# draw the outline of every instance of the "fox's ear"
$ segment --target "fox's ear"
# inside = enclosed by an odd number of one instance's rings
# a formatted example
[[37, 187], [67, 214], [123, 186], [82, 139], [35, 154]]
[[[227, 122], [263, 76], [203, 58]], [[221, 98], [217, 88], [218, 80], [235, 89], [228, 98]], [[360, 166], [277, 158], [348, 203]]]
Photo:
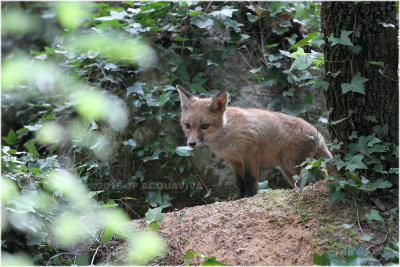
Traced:
[[220, 111], [224, 112], [226, 109], [228, 101], [228, 93], [225, 91], [223, 91], [216, 96], [211, 99], [211, 104], [210, 102], [209, 107], [210, 111], [215, 112]]
[[176, 85], [176, 87], [179, 93], [181, 101], [181, 105], [182, 109], [186, 109], [189, 108], [190, 100], [193, 96], [193, 94], [188, 91], [184, 89], [179, 85]]

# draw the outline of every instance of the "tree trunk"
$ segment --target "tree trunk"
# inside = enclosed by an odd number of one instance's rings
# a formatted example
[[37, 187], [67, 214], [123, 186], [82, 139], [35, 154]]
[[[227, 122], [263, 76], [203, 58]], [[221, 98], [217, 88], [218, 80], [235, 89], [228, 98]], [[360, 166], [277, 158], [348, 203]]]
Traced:
[[[398, 24], [396, 18], [397, 14], [395, 2], [337, 2], [322, 2], [321, 11], [321, 25], [325, 37], [324, 53], [326, 73], [325, 80], [330, 84], [326, 93], [326, 99], [328, 107], [333, 109], [329, 116], [330, 121], [336, 121], [343, 118], [350, 118], [329, 127], [331, 140], [337, 138], [346, 144], [350, 142], [348, 138], [354, 131], [358, 131], [358, 135], [369, 135], [373, 133], [373, 127], [379, 125], [380, 139], [398, 144], [398, 129], [399, 125], [398, 108]], [[365, 94], [350, 91], [345, 94], [342, 93], [341, 83], [350, 83], [357, 72], [369, 80], [364, 83], [365, 89]], [[336, 38], [340, 37], [342, 30], [352, 31], [349, 37], [353, 45], [361, 47], [361, 51], [357, 54], [350, 51], [348, 46], [337, 44], [332, 47], [327, 38], [332, 34]], [[373, 65], [369, 61], [383, 61], [384, 67]], [[349, 110], [353, 110], [353, 114], [349, 116]], [[338, 70], [342, 73], [337, 74]]]

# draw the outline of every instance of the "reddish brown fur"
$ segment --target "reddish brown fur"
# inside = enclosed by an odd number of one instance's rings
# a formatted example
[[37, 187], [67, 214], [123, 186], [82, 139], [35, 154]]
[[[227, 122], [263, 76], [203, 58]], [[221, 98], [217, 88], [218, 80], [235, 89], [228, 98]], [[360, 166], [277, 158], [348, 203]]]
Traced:
[[[253, 196], [257, 191], [259, 168], [263, 166], [279, 165], [282, 172], [288, 183], [293, 186], [292, 176], [299, 174], [299, 168], [294, 167], [301, 163], [308, 157], [318, 158], [323, 157], [332, 158], [323, 138], [316, 128], [302, 119], [277, 112], [252, 108], [227, 107], [228, 94], [224, 92], [213, 98], [199, 98], [177, 85], [181, 99], [182, 111], [181, 122], [189, 143], [195, 148], [204, 144], [208, 145], [212, 150], [230, 163], [235, 173], [241, 196]], [[202, 129], [204, 124], [210, 125], [207, 129]], [[191, 125], [188, 130], [185, 125]]]

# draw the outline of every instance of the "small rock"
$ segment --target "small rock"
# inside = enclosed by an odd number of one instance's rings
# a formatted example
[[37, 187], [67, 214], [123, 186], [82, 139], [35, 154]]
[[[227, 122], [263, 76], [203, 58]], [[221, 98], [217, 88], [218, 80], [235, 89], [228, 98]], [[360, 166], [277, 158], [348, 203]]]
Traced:
[[243, 248], [239, 248], [235, 251], [239, 254], [245, 251], [247, 249]]

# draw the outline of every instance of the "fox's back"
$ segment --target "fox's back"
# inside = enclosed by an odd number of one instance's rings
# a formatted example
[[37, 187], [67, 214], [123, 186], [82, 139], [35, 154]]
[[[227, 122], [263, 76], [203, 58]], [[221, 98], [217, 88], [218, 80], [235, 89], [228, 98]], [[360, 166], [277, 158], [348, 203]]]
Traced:
[[287, 114], [262, 109], [252, 108], [227, 107], [225, 114], [224, 140], [216, 140], [215, 145], [211, 144], [210, 147], [219, 154], [227, 154], [231, 155], [235, 154], [233, 150], [217, 152], [226, 148], [234, 147], [240, 150], [236, 156], [242, 156], [246, 154], [248, 147], [256, 146], [259, 148], [260, 158], [264, 165], [274, 165], [278, 163], [281, 154], [287, 152], [300, 149], [302, 154], [310, 154], [311, 157], [316, 151], [320, 143], [325, 146], [323, 138], [314, 126], [300, 118], [287, 115]]

